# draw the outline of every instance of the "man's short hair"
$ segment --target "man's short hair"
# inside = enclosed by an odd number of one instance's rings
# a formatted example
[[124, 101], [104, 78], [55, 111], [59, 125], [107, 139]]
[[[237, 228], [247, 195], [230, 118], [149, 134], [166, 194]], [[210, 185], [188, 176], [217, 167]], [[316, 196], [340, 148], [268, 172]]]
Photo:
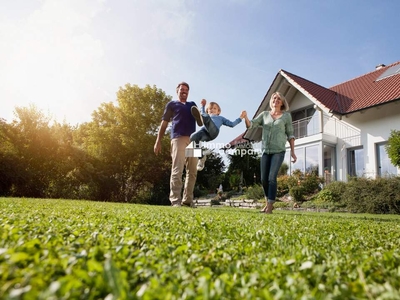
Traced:
[[187, 87], [189, 91], [190, 89], [189, 84], [185, 82], [180, 82], [176, 88], [176, 91], [177, 93], [181, 85], [183, 85]]

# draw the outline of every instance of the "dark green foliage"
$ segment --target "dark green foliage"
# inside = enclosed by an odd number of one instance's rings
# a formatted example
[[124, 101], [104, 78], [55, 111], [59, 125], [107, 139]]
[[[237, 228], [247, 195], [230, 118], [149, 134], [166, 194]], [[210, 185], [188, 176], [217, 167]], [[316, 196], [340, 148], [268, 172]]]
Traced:
[[391, 133], [387, 143], [386, 147], [385, 147], [392, 164], [398, 167], [400, 167], [400, 130], [391, 130]]
[[245, 186], [250, 186], [256, 183], [260, 183], [260, 159], [257, 152], [253, 149], [253, 145], [249, 143], [239, 147], [235, 149], [233, 153], [227, 155], [230, 161], [228, 169], [225, 176], [226, 179], [224, 183], [227, 189], [233, 189], [238, 191]]
[[203, 170], [197, 173], [196, 186], [201, 190], [205, 190], [207, 195], [207, 193], [214, 193], [221, 183], [222, 184], [224, 180], [224, 176], [223, 171], [225, 167], [222, 156], [218, 152], [213, 151], [207, 156], [207, 160], [205, 162], [205, 166]]

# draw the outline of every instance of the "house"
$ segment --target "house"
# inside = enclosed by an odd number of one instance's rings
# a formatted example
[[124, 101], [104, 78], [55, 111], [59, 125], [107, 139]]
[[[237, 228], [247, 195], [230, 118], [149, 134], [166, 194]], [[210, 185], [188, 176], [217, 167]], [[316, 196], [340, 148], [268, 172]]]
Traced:
[[[371, 72], [328, 88], [322, 86], [318, 84], [284, 70], [278, 72], [254, 116], [265, 110], [269, 110], [269, 101], [272, 93], [279, 91], [285, 96], [290, 106], [296, 138], [295, 145], [297, 160], [294, 164], [290, 162], [290, 150], [288, 142], [285, 161], [289, 166], [288, 172], [298, 169], [304, 172], [316, 171], [328, 181], [334, 180], [347, 181], [348, 175], [372, 178], [390, 175], [400, 175], [399, 169], [392, 165], [385, 150], [385, 146], [392, 130], [400, 130], [400, 61], [387, 66], [379, 65]], [[256, 143], [261, 140], [261, 128], [248, 130], [231, 142], [232, 147], [242, 146], [245, 141], [253, 143], [256, 150]]]

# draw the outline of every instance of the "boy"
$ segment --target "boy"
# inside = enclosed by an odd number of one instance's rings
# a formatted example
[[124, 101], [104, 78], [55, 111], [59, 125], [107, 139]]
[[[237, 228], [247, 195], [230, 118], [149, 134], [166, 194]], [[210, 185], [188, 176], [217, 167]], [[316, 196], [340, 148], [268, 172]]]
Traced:
[[[212, 141], [218, 136], [221, 126], [224, 125], [232, 128], [239, 124], [245, 116], [245, 112], [242, 110], [240, 117], [233, 121], [233, 122], [220, 115], [221, 109], [219, 105], [215, 102], [210, 102], [205, 109], [206, 104], [206, 100], [202, 98], [201, 103], [201, 111], [195, 106], [191, 107], [191, 112], [196, 120], [198, 126], [203, 126], [198, 131], [193, 133], [190, 137], [190, 141], [195, 143], [196, 148], [200, 146], [200, 141]], [[198, 161], [197, 170], [199, 171], [203, 170], [205, 162], [207, 157], [211, 152], [207, 150], [203, 153], [203, 157]]]

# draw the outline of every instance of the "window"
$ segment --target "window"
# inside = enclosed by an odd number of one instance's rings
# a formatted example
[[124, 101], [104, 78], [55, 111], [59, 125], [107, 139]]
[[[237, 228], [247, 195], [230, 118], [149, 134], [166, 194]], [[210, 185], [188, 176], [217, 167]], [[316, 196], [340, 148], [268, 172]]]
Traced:
[[318, 114], [315, 114], [315, 110], [314, 107], [308, 107], [303, 109], [292, 112], [292, 118], [294, 130], [294, 134], [296, 138], [300, 138], [318, 133], [319, 131], [319, 127]]
[[378, 81], [385, 78], [395, 75], [400, 73], [400, 65], [395, 65], [390, 67], [386, 70], [378, 77], [376, 81]]
[[351, 176], [356, 177], [362, 177], [364, 174], [364, 151], [362, 147], [361, 148], [357, 148], [349, 149], [348, 152], [348, 168], [349, 172], [347, 173]]
[[397, 168], [391, 162], [386, 151], [385, 147], [387, 143], [386, 142], [384, 143], [380, 143], [376, 145], [377, 161], [376, 159], [377, 163], [378, 176], [382, 177], [395, 176], [397, 175]]
[[[304, 158], [305, 148], [295, 148], [295, 153], [297, 157], [297, 161], [295, 163], [291, 163], [290, 166], [290, 171], [291, 173], [295, 170], [299, 169], [302, 173], [303, 172], [305, 171], [304, 166]], [[289, 158], [291, 162], [291, 160], [290, 151], [286, 151], [289, 152]]]
[[324, 177], [326, 185], [335, 180], [335, 165], [336, 167], [335, 147], [328, 145], [323, 145], [323, 161], [324, 173], [323, 175]]
[[305, 167], [306, 173], [319, 175], [319, 157], [318, 153], [319, 148], [317, 145], [313, 146], [306, 147], [305, 163]]
[[312, 173], [319, 174], [319, 156], [320, 158], [319, 149], [320, 147], [317, 145], [311, 145], [313, 146], [301, 147], [295, 148], [295, 151], [297, 158], [296, 164], [291, 162], [292, 159], [290, 155], [290, 150], [286, 151], [284, 160], [289, 166], [288, 174], [292, 174], [294, 170], [299, 170], [303, 173]]

